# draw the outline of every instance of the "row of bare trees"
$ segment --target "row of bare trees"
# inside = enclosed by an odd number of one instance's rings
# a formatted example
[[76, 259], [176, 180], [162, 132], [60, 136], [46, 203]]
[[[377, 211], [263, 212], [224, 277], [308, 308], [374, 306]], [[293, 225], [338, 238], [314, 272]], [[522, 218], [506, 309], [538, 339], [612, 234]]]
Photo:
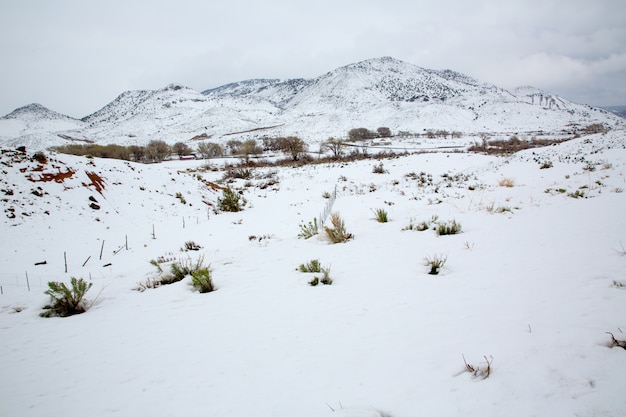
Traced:
[[238, 156], [247, 160], [252, 157], [259, 156], [266, 151], [281, 152], [289, 156], [292, 160], [297, 161], [308, 151], [308, 145], [303, 140], [295, 136], [274, 138], [263, 138], [261, 146], [254, 138], [244, 141], [230, 140], [224, 145], [211, 142], [200, 142], [195, 150], [186, 143], [180, 142], [170, 145], [162, 140], [153, 140], [144, 146], [137, 145], [125, 146], [113, 144], [106, 145], [92, 144], [71, 144], [53, 147], [50, 149], [63, 153], [84, 156], [130, 160], [138, 162], [160, 162], [172, 156], [183, 157], [192, 155], [206, 159], [220, 157], [227, 155]]

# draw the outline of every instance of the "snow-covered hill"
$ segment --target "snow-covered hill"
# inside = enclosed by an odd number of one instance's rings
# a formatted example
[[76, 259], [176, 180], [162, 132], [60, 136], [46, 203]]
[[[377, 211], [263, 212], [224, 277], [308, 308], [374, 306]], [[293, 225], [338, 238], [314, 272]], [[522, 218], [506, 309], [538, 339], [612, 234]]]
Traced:
[[213, 141], [223, 142], [229, 139], [257, 138], [267, 136], [297, 135], [308, 142], [318, 142], [331, 137], [345, 137], [351, 128], [364, 127], [374, 130], [380, 126], [389, 127], [393, 132], [404, 131], [422, 133], [427, 130], [453, 130], [467, 133], [490, 132], [568, 131], [594, 123], [602, 123], [611, 127], [623, 125], [624, 120], [604, 110], [570, 102], [563, 98], [529, 87], [521, 88], [511, 92], [450, 70], [439, 71], [426, 69], [387, 57], [347, 65], [312, 79], [293, 79], [289, 80], [259, 79], [237, 82], [200, 92], [178, 85], [170, 85], [160, 90], [126, 92], [95, 113], [79, 121], [57, 116], [66, 123], [52, 122], [37, 106], [28, 106], [0, 119], [0, 143], [12, 146], [26, 145], [30, 148], [39, 149], [72, 141], [87, 141], [101, 143], [144, 144], [153, 139], [161, 139], [171, 143], [190, 140], [201, 135]]
[[[502, 157], [463, 153], [419, 153], [390, 159], [284, 167], [251, 168], [246, 179], [225, 179], [224, 161], [175, 161], [149, 165], [113, 160], [1, 149], [0, 158], [0, 416], [106, 416], [319, 417], [508, 416], [622, 416], [626, 403], [623, 393], [626, 351], [611, 342], [626, 340], [626, 220], [626, 135], [622, 129]], [[68, 282], [74, 276], [94, 284], [86, 295], [91, 307], [84, 314], [63, 318], [41, 318], [48, 281]], [[133, 290], [159, 274], [154, 263], [166, 270], [175, 261], [210, 263], [217, 290], [204, 295], [194, 290], [189, 275], [179, 282], [140, 292]], [[337, 191], [332, 210], [340, 214], [354, 239], [334, 245], [322, 233], [305, 240], [298, 238], [301, 226], [317, 217]], [[228, 183], [247, 200], [244, 211], [215, 213], [215, 203]], [[330, 270], [332, 285], [308, 285], [316, 274], [298, 272], [297, 266], [315, 259]], [[460, 234], [438, 236], [432, 226], [454, 220], [462, 226]], [[446, 257], [440, 275], [429, 276], [425, 258]], [[385, 224], [374, 220], [377, 208], [389, 213]], [[424, 222], [431, 225], [426, 231], [414, 230]], [[373, 172], [382, 163], [382, 173]]]

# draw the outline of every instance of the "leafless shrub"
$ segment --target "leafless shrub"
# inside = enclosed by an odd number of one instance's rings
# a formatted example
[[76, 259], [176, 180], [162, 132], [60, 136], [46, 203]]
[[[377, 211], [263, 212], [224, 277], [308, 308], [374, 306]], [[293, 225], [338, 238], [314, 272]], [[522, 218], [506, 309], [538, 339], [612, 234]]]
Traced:
[[626, 350], [626, 340], [617, 340], [613, 334], [609, 332], [605, 332], [610, 335], [612, 340], [609, 346], [610, 348], [617, 347], [615, 346], [620, 347]]
[[507, 188], [513, 187], [515, 183], [514, 179], [510, 178], [503, 178], [499, 180], [498, 185], [504, 187], [509, 187]]
[[491, 366], [493, 362], [493, 358], [491, 355], [488, 359], [486, 355], [484, 357], [485, 361], [485, 365], [477, 366], [468, 363], [463, 354], [463, 358], [465, 366], [465, 370], [470, 373], [476, 378], [480, 377], [482, 380], [487, 379], [490, 375], [492, 370]]

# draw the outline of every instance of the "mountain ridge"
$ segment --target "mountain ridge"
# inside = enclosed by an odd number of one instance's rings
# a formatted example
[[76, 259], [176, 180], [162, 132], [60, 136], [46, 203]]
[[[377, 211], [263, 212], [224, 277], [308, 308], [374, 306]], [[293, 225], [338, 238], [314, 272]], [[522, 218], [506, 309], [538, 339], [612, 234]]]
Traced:
[[483, 132], [562, 131], [578, 125], [597, 123], [620, 127], [624, 120], [604, 110], [576, 103], [532, 87], [521, 87], [510, 91], [451, 70], [431, 70], [390, 57], [381, 57], [345, 65], [310, 79], [249, 79], [199, 91], [174, 83], [157, 90], [133, 90], [124, 92], [99, 110], [79, 120], [33, 105], [25, 106], [0, 119], [0, 145], [27, 145], [38, 149], [67, 142], [68, 137], [97, 143], [144, 144], [151, 140], [162, 139], [170, 143], [189, 140], [199, 135], [218, 141], [288, 135], [300, 136], [308, 142], [318, 142], [331, 136], [342, 137], [352, 128], [386, 126], [393, 130], [421, 132], [432, 129], [445, 129], [473, 133]]

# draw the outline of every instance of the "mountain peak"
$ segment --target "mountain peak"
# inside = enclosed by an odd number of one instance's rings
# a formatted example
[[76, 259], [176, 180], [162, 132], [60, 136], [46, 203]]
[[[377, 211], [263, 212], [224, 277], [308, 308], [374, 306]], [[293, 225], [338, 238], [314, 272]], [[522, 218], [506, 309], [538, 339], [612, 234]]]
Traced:
[[32, 103], [25, 106], [20, 107], [16, 109], [12, 112], [2, 118], [11, 119], [37, 118], [54, 119], [74, 119], [70, 117], [51, 110], [44, 106], [38, 103]]

